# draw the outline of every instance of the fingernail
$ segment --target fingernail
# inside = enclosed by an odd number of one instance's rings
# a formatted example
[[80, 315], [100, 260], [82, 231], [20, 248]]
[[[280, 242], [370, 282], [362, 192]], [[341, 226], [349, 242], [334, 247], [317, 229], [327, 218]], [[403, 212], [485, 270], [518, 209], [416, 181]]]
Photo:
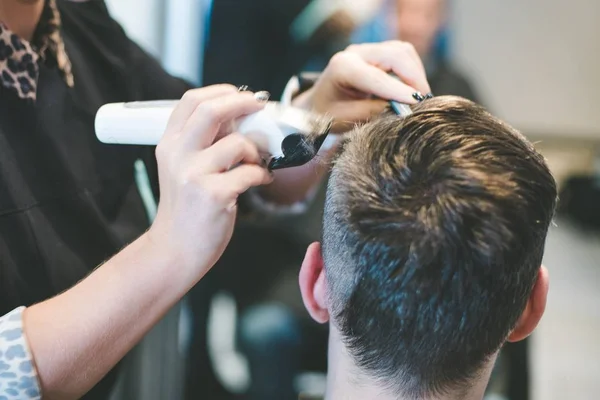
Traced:
[[416, 100], [420, 102], [424, 100], [425, 99], [421, 93], [420, 92], [416, 92], [414, 93], [413, 93], [412, 97]]
[[262, 103], [270, 101], [269, 100], [271, 95], [270, 94], [268, 91], [259, 91], [254, 94], [256, 100]]
[[430, 99], [434, 97], [433, 93], [429, 92], [431, 93], [429, 93], [425, 95], [425, 99]]

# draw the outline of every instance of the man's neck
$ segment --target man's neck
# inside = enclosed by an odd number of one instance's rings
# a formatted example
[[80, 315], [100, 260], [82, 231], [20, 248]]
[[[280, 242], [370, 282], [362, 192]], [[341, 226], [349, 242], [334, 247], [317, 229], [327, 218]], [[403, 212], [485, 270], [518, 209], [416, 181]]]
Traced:
[[383, 400], [392, 399], [392, 396], [382, 391], [372, 384], [369, 379], [359, 372], [352, 361], [350, 356], [342, 342], [338, 331], [330, 323], [330, 331], [328, 349], [328, 363], [327, 386], [325, 400], [343, 399], [345, 400], [374, 399]]
[[[381, 388], [381, 384], [378, 385], [374, 380], [358, 370], [351, 358], [342, 342], [336, 329], [330, 325], [330, 331], [328, 355], [328, 369], [327, 386], [325, 400], [341, 399], [348, 400], [363, 400], [367, 399], [388, 400], [402, 400], [397, 395]], [[452, 400], [456, 399], [467, 400], [482, 400], [490, 377], [494, 362], [492, 359], [487, 369], [481, 374], [480, 378], [467, 392], [463, 392], [455, 396], [450, 395], [444, 397], [432, 398], [429, 400]]]
[[0, 3], [0, 22], [4, 23], [11, 31], [27, 41], [31, 41], [43, 11], [46, 0], [2, 0]]

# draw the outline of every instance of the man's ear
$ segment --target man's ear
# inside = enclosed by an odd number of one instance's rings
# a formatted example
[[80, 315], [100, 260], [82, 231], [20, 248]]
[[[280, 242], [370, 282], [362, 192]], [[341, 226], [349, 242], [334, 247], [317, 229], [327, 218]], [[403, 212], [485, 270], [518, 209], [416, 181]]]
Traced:
[[320, 323], [325, 323], [329, 321], [329, 313], [327, 307], [327, 287], [325, 273], [323, 266], [324, 265], [321, 250], [321, 246], [318, 242], [310, 245], [307, 250], [299, 275], [299, 283], [303, 301], [307, 310], [313, 319]]
[[545, 310], [547, 300], [547, 296], [549, 288], [549, 277], [548, 270], [542, 265], [539, 270], [537, 279], [525, 309], [522, 314], [515, 328], [511, 333], [508, 339], [509, 342], [516, 342], [526, 339], [534, 330], [540, 321]]

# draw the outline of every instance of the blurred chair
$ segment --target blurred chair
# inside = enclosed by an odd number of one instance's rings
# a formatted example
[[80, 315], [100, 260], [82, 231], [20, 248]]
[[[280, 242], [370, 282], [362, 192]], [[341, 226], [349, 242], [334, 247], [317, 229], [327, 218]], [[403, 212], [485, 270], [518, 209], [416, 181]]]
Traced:
[[250, 384], [246, 395], [248, 399], [271, 399], [294, 400], [297, 396], [294, 386], [294, 380], [300, 368], [300, 362], [302, 350], [301, 341], [302, 332], [297, 319], [285, 306], [275, 303], [254, 306], [247, 309], [240, 320], [238, 338], [240, 349], [249, 361]]
[[[276, 304], [285, 303], [286, 299], [279, 299], [271, 295], [273, 288], [292, 275], [297, 292], [297, 275], [304, 248], [282, 230], [250, 222], [242, 222], [236, 228], [230, 245], [219, 262], [191, 292], [189, 299], [193, 327], [187, 369], [187, 398], [230, 399], [249, 390], [255, 392], [272, 389], [271, 381], [280, 383], [274, 390], [292, 389], [290, 383], [295, 375], [299, 338], [302, 334], [296, 323], [296, 316], [292, 317]], [[300, 298], [296, 291], [288, 291], [288, 297]], [[253, 307], [259, 304], [267, 304], [262, 308]]]

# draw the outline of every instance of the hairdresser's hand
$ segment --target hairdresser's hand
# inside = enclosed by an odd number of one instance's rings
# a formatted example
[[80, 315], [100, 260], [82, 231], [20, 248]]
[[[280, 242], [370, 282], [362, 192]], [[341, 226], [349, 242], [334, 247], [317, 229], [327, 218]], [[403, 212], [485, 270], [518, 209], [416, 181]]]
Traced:
[[236, 216], [238, 196], [251, 187], [269, 183], [272, 179], [263, 162], [255, 145], [249, 140], [238, 134], [231, 133], [230, 126], [234, 119], [260, 110], [264, 106], [248, 92], [238, 93], [234, 86], [218, 85], [190, 91], [183, 98], [172, 115], [165, 133], [156, 150], [158, 164], [161, 195], [157, 218], [147, 235], [154, 244], [179, 261], [173, 268], [188, 268], [191, 274], [190, 279], [200, 279], [216, 262], [222, 254], [231, 237]]
[[[328, 113], [336, 119], [336, 130], [341, 130], [353, 124], [367, 119], [371, 116], [382, 111], [387, 103], [383, 100], [394, 100], [409, 104], [415, 104], [413, 94], [418, 92], [424, 94], [430, 93], [430, 89], [423, 64], [414, 47], [409, 43], [397, 41], [390, 41], [381, 43], [352, 45], [345, 50], [334, 55], [313, 88], [304, 93], [294, 100], [295, 105], [306, 108], [310, 108], [321, 113]], [[399, 79], [389, 76], [390, 71], [394, 73]]]

